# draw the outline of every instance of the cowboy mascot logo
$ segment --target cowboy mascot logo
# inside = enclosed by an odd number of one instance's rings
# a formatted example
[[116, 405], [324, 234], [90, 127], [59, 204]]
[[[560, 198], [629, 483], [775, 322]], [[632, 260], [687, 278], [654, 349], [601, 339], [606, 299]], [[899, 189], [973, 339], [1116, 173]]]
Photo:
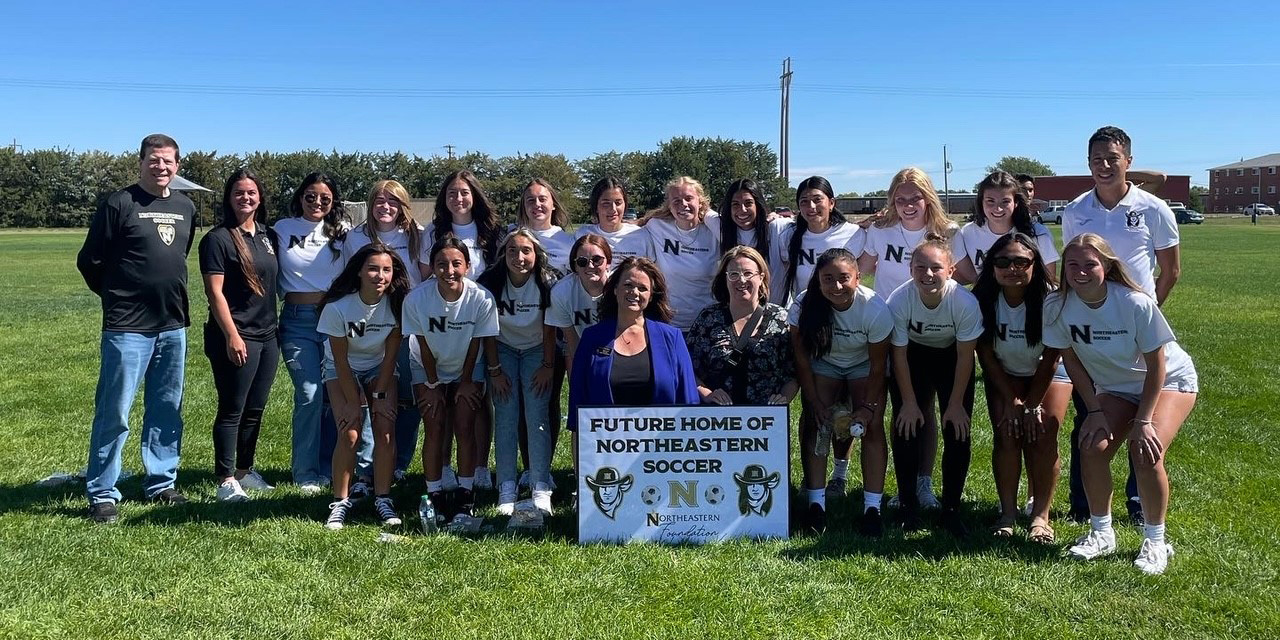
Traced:
[[1139, 211], [1128, 211], [1125, 213], [1126, 219], [1126, 226], [1129, 228], [1136, 228], [1142, 226], [1142, 223], [1144, 216], [1143, 212]]
[[773, 503], [773, 490], [780, 484], [780, 476], [778, 472], [768, 473], [764, 466], [757, 464], [750, 464], [740, 473], [734, 472], [734, 479], [738, 486], [738, 505], [740, 513], [744, 515], [754, 514], [764, 516], [771, 511]]
[[615, 519], [616, 513], [620, 507], [625, 493], [631, 489], [634, 483], [634, 477], [630, 474], [621, 477], [617, 469], [610, 467], [600, 467], [594, 477], [589, 475], [584, 479], [593, 493], [593, 500], [598, 509], [606, 516], [611, 519]]

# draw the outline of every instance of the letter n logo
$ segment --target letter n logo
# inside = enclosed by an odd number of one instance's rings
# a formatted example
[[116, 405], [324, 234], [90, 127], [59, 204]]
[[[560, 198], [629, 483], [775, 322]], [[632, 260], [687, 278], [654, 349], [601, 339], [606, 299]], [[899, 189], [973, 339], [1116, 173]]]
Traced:
[[[976, 252], [974, 264], [975, 269], [981, 269], [982, 265], [985, 258], [985, 251], [979, 250]], [[1002, 335], [1001, 339], [1004, 339]]]
[[349, 322], [347, 335], [351, 338], [360, 337], [364, 337], [367, 327], [366, 322], [362, 320], [359, 322]]
[[809, 264], [811, 265], [815, 263], [814, 252], [813, 248], [808, 250], [802, 250], [799, 255], [797, 261], [800, 264]]
[[665, 253], [678, 256], [680, 253], [680, 245], [679, 241], [668, 239], [664, 239], [663, 252]]
[[500, 301], [496, 302], [497, 307], [500, 315], [509, 316], [515, 315], [515, 300], [507, 300], [505, 301]]
[[886, 250], [885, 254], [886, 260], [891, 260], [898, 263], [902, 263], [905, 251], [905, 247], [893, 245], [886, 245]]
[[996, 333], [999, 340], [1003, 341], [1007, 341], [1007, 333], [1008, 327], [1007, 323], [1000, 323], [997, 329]]
[[1091, 329], [1091, 325], [1085, 325], [1081, 326], [1073, 325], [1069, 325], [1071, 337], [1072, 341], [1085, 344], [1092, 344]]
[[582, 310], [576, 310], [574, 313], [574, 326], [588, 326], [593, 324], [595, 320], [593, 311], [587, 309]]
[[290, 237], [288, 245], [288, 248], [291, 249], [298, 247], [304, 246], [306, 238], [306, 236], [297, 236], [295, 235]]
[[433, 333], [442, 333], [446, 332], [446, 316], [428, 317], [428, 332]]
[[922, 334], [923, 330], [923, 321], [908, 321], [908, 328], [911, 333]]
[[697, 480], [681, 482], [673, 480], [669, 482], [670, 495], [669, 508], [680, 508], [680, 502], [684, 502], [688, 507], [697, 507], [697, 487], [698, 483]]

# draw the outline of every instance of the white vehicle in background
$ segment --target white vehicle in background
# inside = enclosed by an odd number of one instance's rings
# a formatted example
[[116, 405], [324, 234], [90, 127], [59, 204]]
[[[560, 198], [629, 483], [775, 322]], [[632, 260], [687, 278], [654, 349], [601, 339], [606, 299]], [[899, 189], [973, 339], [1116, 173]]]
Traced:
[[1055, 205], [1050, 207], [1049, 207], [1041, 212], [1041, 218], [1044, 223], [1062, 224], [1063, 215], [1065, 210], [1065, 205]]
[[1274, 209], [1266, 204], [1256, 203], [1244, 207], [1243, 212], [1245, 216], [1252, 216], [1256, 212], [1257, 215], [1276, 215]]

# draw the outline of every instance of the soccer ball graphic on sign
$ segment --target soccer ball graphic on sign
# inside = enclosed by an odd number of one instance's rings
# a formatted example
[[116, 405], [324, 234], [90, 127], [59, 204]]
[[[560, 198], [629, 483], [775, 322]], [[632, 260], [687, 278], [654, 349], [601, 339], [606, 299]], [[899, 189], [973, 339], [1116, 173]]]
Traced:
[[711, 485], [704, 491], [704, 497], [707, 503], [713, 505], [719, 504], [724, 498], [724, 489], [718, 485]]
[[646, 505], [653, 506], [661, 502], [662, 497], [660, 489], [656, 486], [650, 485], [644, 488], [641, 493], [641, 499]]

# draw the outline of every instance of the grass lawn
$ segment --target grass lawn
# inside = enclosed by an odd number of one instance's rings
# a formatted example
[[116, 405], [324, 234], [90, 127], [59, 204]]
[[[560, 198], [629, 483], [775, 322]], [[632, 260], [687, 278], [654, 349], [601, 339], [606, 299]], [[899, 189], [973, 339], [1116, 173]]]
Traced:
[[[1168, 532], [1177, 552], [1165, 577], [1147, 578], [1131, 566], [1141, 534], [1118, 524], [1121, 553], [1089, 564], [1062, 558], [1060, 547], [1086, 528], [1055, 520], [1060, 546], [1046, 549], [1025, 541], [1024, 521], [1012, 542], [996, 542], [982, 533], [996, 513], [985, 408], [975, 409], [975, 449], [966, 498], [972, 537], [960, 545], [944, 534], [903, 534], [895, 528], [874, 544], [852, 533], [861, 492], [830, 505], [830, 530], [824, 537], [702, 547], [576, 546], [572, 513], [558, 492], [558, 514], [545, 538], [413, 536], [398, 544], [381, 543], [368, 511], [357, 511], [357, 525], [335, 533], [322, 528], [328, 497], [303, 497], [288, 483], [291, 386], [281, 369], [265, 419], [258, 468], [281, 488], [248, 504], [225, 506], [213, 502], [211, 426], [216, 399], [199, 335], [206, 313], [193, 254], [191, 265], [194, 324], [189, 334], [185, 448], [178, 484], [195, 502], [171, 509], [138, 502], [139, 480], [124, 481], [121, 522], [111, 527], [87, 522], [82, 484], [40, 489], [33, 482], [53, 472], [84, 467], [98, 365], [99, 305], [73, 267], [83, 232], [0, 232], [0, 424], [9, 434], [0, 445], [0, 637], [320, 637], [324, 638], [522, 636], [555, 637], [783, 636], [992, 637], [1276, 637], [1280, 632], [1280, 500], [1280, 356], [1277, 248], [1280, 226], [1273, 218], [1254, 228], [1243, 219], [1213, 220], [1182, 230], [1183, 277], [1164, 310], [1201, 374], [1200, 403], [1169, 452], [1173, 494]], [[419, 463], [395, 496], [402, 512], [410, 512], [422, 487]], [[570, 484], [568, 442], [562, 440], [556, 466], [561, 487]], [[125, 450], [125, 469], [141, 471], [136, 433]], [[1054, 510], [1065, 513], [1065, 477]]]

